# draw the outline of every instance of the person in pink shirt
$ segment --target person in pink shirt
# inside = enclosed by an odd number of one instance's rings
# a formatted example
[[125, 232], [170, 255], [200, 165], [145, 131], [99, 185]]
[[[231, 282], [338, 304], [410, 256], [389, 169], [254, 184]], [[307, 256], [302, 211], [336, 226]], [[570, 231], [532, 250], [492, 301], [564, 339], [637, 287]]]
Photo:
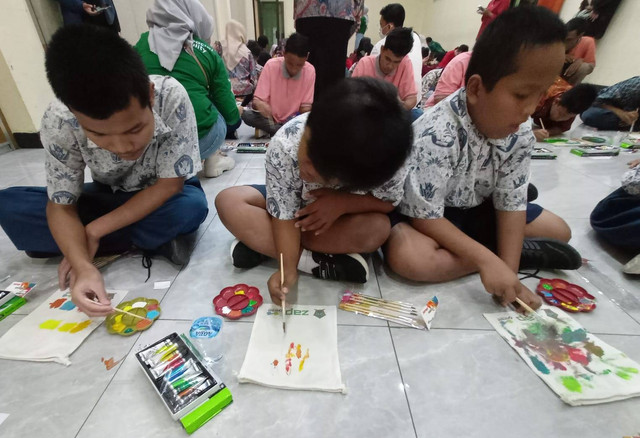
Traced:
[[577, 17], [567, 21], [567, 36], [565, 40], [565, 48], [566, 52], [562, 75], [563, 78], [572, 85], [580, 84], [584, 78], [594, 70], [596, 62], [595, 53], [596, 51], [595, 40], [591, 37], [584, 35], [587, 28], [587, 20]]
[[360, 60], [353, 72], [352, 77], [360, 77], [364, 76], [373, 77], [392, 83], [398, 89], [398, 97], [406, 109], [411, 110], [415, 107], [417, 100], [417, 92], [414, 80], [412, 63], [407, 55], [411, 50], [413, 43], [412, 28], [395, 28], [387, 35], [385, 43], [382, 47], [379, 55], [375, 56], [366, 56]]
[[464, 52], [455, 57], [447, 66], [443, 71], [434, 92], [429, 98], [425, 104], [425, 109], [435, 105], [440, 101], [444, 99], [465, 85], [465, 75], [471, 58], [472, 52]]
[[482, 33], [489, 24], [499, 15], [509, 9], [510, 5], [510, 0], [491, 0], [486, 8], [480, 7], [478, 9], [478, 13], [482, 14], [481, 22], [481, 26], [478, 33], [477, 38], [479, 38]]
[[462, 44], [454, 49], [455, 50], [448, 51], [443, 58], [439, 63], [436, 68], [445, 68], [455, 57], [461, 53], [468, 52], [469, 48], [466, 44]]
[[272, 58], [265, 65], [262, 71], [254, 94], [253, 109], [248, 109], [243, 112], [242, 119], [247, 125], [264, 131], [271, 135], [275, 134], [283, 124], [297, 115], [310, 111], [314, 96], [314, 87], [316, 75], [314, 67], [307, 61], [309, 50], [308, 38], [298, 33], [293, 33], [287, 40], [283, 57]]

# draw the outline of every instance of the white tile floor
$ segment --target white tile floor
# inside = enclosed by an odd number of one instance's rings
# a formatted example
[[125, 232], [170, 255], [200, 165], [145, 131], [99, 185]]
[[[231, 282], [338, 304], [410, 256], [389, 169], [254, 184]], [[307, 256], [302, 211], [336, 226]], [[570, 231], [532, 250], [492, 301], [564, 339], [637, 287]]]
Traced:
[[[298, 302], [306, 304], [337, 304], [344, 288], [354, 288], [362, 293], [421, 304], [436, 293], [441, 303], [432, 331], [424, 332], [341, 311], [338, 318], [340, 364], [348, 395], [274, 390], [237, 382], [236, 376], [243, 360], [251, 330], [251, 318], [225, 324], [226, 353], [217, 370], [233, 394], [235, 402], [193, 436], [356, 437], [515, 437], [618, 437], [640, 433], [640, 398], [592, 407], [569, 407], [559, 400], [485, 321], [481, 313], [501, 310], [492, 303], [476, 275], [443, 285], [409, 283], [391, 274], [378, 255], [370, 261], [372, 275], [368, 284], [356, 286], [301, 277]], [[108, 287], [129, 290], [129, 298], [141, 296], [161, 299], [161, 319], [145, 333], [127, 338], [110, 335], [100, 326], [71, 357], [73, 365], [0, 361], [0, 413], [11, 414], [0, 427], [0, 437], [165, 437], [186, 435], [177, 422], [172, 421], [133, 358], [135, 350], [172, 332], [186, 330], [193, 318], [212, 313], [211, 299], [225, 286], [241, 282], [257, 285], [266, 296], [266, 279], [276, 266], [274, 261], [245, 272], [232, 267], [227, 251], [233, 238], [220, 222], [213, 207], [214, 196], [227, 186], [264, 182], [263, 155], [233, 155], [238, 165], [217, 179], [202, 180], [211, 208], [190, 264], [180, 271], [164, 260], [155, 260], [148, 283], [139, 259], [121, 259], [103, 270]], [[540, 191], [538, 203], [564, 217], [574, 230], [572, 243], [594, 266], [570, 273], [549, 273], [578, 283], [590, 280], [589, 290], [602, 292], [595, 312], [575, 316], [587, 329], [640, 362], [640, 296], [638, 279], [620, 274], [620, 267], [633, 255], [618, 252], [597, 241], [587, 219], [596, 202], [616, 188], [630, 154], [604, 159], [580, 158], [569, 153], [569, 147], [554, 147], [559, 159], [552, 161], [535, 161], [532, 166], [532, 180]], [[0, 277], [9, 272], [13, 279], [39, 283], [28, 304], [0, 323], [0, 335], [39, 305], [55, 290], [57, 260], [32, 260], [16, 250], [3, 232], [0, 236]], [[44, 185], [43, 150], [20, 150], [0, 156], [0, 188], [16, 185]], [[124, 360], [112, 370], [105, 370], [102, 357]], [[172, 280], [169, 290], [153, 290], [153, 281]], [[242, 138], [249, 138], [250, 130], [242, 127]], [[582, 135], [582, 127], [572, 133]], [[531, 287], [537, 280], [526, 280]]]

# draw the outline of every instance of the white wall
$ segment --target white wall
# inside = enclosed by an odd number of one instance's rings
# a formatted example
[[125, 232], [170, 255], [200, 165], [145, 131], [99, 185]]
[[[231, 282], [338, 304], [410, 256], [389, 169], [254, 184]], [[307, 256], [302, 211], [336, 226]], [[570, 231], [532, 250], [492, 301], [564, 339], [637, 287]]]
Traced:
[[44, 51], [41, 41], [25, 0], [2, 0], [2, 13], [0, 13], [0, 107], [12, 132], [20, 132], [33, 133], [39, 130], [40, 120], [45, 108], [54, 96], [47, 82], [44, 64]]

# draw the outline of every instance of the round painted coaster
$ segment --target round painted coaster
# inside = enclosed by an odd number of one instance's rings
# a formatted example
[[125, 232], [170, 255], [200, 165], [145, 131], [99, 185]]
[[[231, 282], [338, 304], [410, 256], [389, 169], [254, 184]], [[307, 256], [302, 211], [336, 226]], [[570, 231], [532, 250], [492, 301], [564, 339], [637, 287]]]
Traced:
[[160, 315], [161, 310], [157, 300], [139, 297], [132, 300], [120, 303], [116, 308], [140, 316], [144, 319], [121, 313], [115, 313], [111, 314], [106, 318], [105, 323], [108, 333], [117, 334], [124, 336], [129, 336], [137, 332], [148, 329], [152, 324]]
[[222, 289], [213, 300], [213, 303], [216, 313], [230, 319], [239, 319], [240, 317], [252, 315], [263, 302], [262, 298], [257, 287], [244, 284], [239, 284]]
[[595, 297], [590, 294], [583, 288], [579, 286], [560, 279], [541, 279], [536, 290], [539, 295], [549, 304], [563, 309], [569, 312], [589, 312], [596, 308]]

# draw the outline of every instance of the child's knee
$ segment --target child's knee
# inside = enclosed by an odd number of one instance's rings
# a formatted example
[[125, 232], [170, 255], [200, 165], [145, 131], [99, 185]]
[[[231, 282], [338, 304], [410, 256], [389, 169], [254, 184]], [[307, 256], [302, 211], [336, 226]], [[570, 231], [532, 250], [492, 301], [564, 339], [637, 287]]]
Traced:
[[372, 252], [377, 250], [389, 237], [390, 231], [391, 231], [389, 219], [385, 214], [369, 214], [363, 221], [362, 226], [356, 227], [357, 231], [353, 237], [356, 243], [363, 247], [362, 252]]

